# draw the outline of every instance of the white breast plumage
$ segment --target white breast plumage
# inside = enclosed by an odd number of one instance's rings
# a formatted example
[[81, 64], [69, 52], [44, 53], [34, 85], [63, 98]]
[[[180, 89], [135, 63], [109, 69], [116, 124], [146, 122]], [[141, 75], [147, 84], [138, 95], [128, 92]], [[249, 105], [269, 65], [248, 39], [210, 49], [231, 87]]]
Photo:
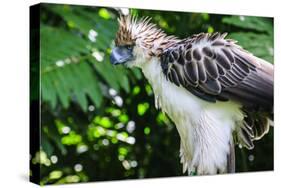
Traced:
[[159, 60], [156, 58], [152, 58], [150, 62], [144, 64], [140, 67], [151, 85], [155, 95], [155, 105], [170, 117], [175, 124], [179, 133], [181, 140], [180, 153], [181, 161], [183, 165], [183, 173], [187, 170], [190, 173], [196, 169], [197, 174], [214, 174], [218, 172], [226, 172], [227, 160], [227, 156], [229, 152], [229, 144], [232, 140], [232, 132], [235, 128], [236, 125], [243, 121], [243, 114], [240, 109], [240, 105], [233, 102], [223, 102], [211, 103], [203, 100], [195, 96], [186, 90], [185, 88], [179, 87], [167, 80], [162, 72]]

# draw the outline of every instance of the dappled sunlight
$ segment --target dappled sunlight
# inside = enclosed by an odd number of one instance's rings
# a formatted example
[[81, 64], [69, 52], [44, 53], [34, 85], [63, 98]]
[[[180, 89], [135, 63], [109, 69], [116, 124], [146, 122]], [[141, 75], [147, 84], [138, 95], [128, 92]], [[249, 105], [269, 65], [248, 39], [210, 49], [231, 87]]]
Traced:
[[91, 42], [96, 42], [96, 37], [97, 39], [98, 33], [93, 29], [92, 28], [89, 32], [88, 36], [89, 40], [93, 41]]
[[104, 54], [100, 52], [96, 51], [95, 50], [92, 54], [92, 55], [98, 62], [102, 62], [104, 58]]

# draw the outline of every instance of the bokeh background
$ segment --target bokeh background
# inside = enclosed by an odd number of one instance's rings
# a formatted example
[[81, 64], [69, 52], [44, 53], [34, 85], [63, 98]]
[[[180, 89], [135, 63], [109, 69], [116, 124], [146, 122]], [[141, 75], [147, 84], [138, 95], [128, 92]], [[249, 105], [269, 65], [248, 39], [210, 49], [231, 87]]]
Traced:
[[[117, 20], [120, 9], [88, 6], [79, 6], [48, 4], [41, 4], [40, 21], [40, 40], [41, 114], [41, 148], [31, 159], [32, 164], [41, 166], [41, 179], [40, 184], [56, 184], [95, 181], [182, 176], [182, 168], [179, 157], [179, 136], [175, 127], [168, 117], [155, 109], [152, 89], [138, 69], [128, 70], [121, 66], [111, 66], [109, 56], [118, 26]], [[236, 40], [245, 48], [257, 56], [266, 59], [273, 64], [273, 18], [223, 15], [203, 13], [190, 13], [166, 11], [142, 10], [130, 9], [130, 12], [138, 17], [147, 16], [151, 17], [152, 21], [166, 32], [183, 38], [199, 32], [229, 32], [228, 37]], [[261, 140], [255, 142], [255, 148], [250, 151], [237, 146], [236, 151], [236, 164], [237, 172], [243, 172], [273, 170], [273, 129]], [[125, 14], [129, 9], [121, 9]]]

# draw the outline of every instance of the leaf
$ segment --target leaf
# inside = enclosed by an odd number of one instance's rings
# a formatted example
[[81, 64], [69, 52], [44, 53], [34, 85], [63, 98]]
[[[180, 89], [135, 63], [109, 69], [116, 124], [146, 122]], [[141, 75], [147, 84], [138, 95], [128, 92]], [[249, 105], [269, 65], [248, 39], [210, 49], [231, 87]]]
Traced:
[[41, 139], [42, 139], [41, 141], [43, 150], [45, 151], [48, 157], [49, 157], [53, 154], [54, 150], [54, 147], [53, 146], [47, 138], [46, 136], [42, 136]]
[[[76, 95], [78, 101], [84, 111], [87, 109], [87, 100], [85, 96], [87, 93], [97, 106], [100, 106], [102, 99], [101, 92], [97, 80], [93, 74], [90, 66], [88, 66], [84, 59], [79, 63], [74, 63], [74, 60], [66, 60], [74, 55], [81, 56], [79, 52], [87, 53], [88, 49], [86, 48], [87, 44], [81, 37], [81, 39], [73, 34], [67, 32], [59, 29], [48, 26], [42, 26], [41, 34], [42, 38], [42, 44], [41, 57], [42, 61], [41, 74], [43, 82], [42, 90], [43, 98], [50, 102], [53, 108], [56, 104], [56, 96], [65, 108], [68, 108], [70, 100], [73, 94]], [[70, 66], [74, 68], [65, 68]], [[71, 78], [73, 78], [79, 79], [77, 80]], [[46, 74], [49, 75], [45, 77]], [[55, 91], [55, 95], [53, 91]]]
[[98, 107], [100, 107], [102, 101], [102, 97], [101, 90], [99, 86], [98, 81], [95, 75], [91, 69], [90, 65], [86, 63], [81, 63], [80, 62], [79, 67], [82, 72], [83, 73], [79, 75], [83, 75], [83, 79], [81, 79], [84, 83], [85, 87], [85, 91], [90, 97], [96, 105]]
[[41, 76], [42, 80], [41, 88], [42, 96], [44, 101], [50, 102], [51, 107], [54, 108], [55, 108], [56, 102], [57, 104], [57, 99], [54, 86], [52, 83], [52, 82], [48, 75], [44, 75], [46, 76]]
[[87, 48], [88, 43], [83, 38], [79, 37], [73, 33], [65, 31], [64, 30], [48, 26], [42, 25], [41, 28], [40, 32], [41, 40], [41, 45], [40, 58], [42, 67], [40, 68], [44, 71], [51, 69], [55, 66], [57, 66], [58, 61], [64, 60], [71, 57], [80, 55], [80, 53], [89, 53], [89, 50]]
[[135, 76], [138, 80], [142, 79], [142, 74], [140, 70], [141, 69], [135, 68], [133, 68], [131, 69]]
[[[55, 125], [53, 124], [50, 126], [48, 126], [48, 134], [47, 134], [43, 132], [43, 134], [42, 138], [44, 138], [44, 136], [47, 140], [48, 139], [49, 142], [52, 141], [56, 144], [57, 147], [60, 151], [62, 155], [66, 155], [67, 154], [67, 150], [65, 146], [61, 143], [61, 139], [59, 138], [61, 138]], [[42, 143], [46, 141], [46, 140], [43, 140], [41, 141]]]
[[105, 62], [101, 62], [95, 61], [92, 57], [90, 60], [93, 64], [94, 68], [105, 81], [108, 85], [118, 91], [120, 90], [120, 87], [118, 81], [115, 76], [116, 75], [115, 72], [114, 68], [109, 63]]
[[127, 74], [128, 74], [127, 70], [123, 67], [116, 67], [116, 72], [118, 79], [118, 81], [122, 88], [128, 93], [129, 93], [130, 89], [129, 81], [128, 78]]
[[[94, 30], [97, 34], [96, 38], [96, 47], [103, 50], [105, 50], [110, 47], [104, 44], [110, 44], [112, 40], [113, 40], [115, 36], [115, 32], [117, 29], [117, 23], [115, 22], [111, 19], [100, 17], [99, 13], [96, 11], [89, 11], [85, 9], [81, 8], [73, 8], [69, 6], [61, 7], [63, 6], [50, 6], [50, 9], [54, 12], [62, 17], [66, 22], [69, 27], [77, 29], [83, 33], [87, 38], [90, 30]], [[100, 10], [103, 16], [105, 14], [109, 14], [107, 10], [106, 12], [101, 8]], [[107, 28], [111, 28], [110, 30]]]
[[269, 33], [267, 34], [272, 34], [272, 23], [265, 18], [256, 17], [250, 16], [232, 16], [228, 17], [224, 17], [222, 20], [222, 22], [228, 24], [246, 29], [251, 29], [255, 31], [264, 32]]
[[265, 34], [258, 34], [250, 32], [246, 33], [247, 32], [239, 32], [235, 33], [231, 33], [228, 38], [232, 38], [238, 41], [238, 44], [242, 46], [245, 49], [252, 53], [256, 56], [266, 60], [272, 63], [273, 63], [273, 37], [272, 39], [273, 36]]

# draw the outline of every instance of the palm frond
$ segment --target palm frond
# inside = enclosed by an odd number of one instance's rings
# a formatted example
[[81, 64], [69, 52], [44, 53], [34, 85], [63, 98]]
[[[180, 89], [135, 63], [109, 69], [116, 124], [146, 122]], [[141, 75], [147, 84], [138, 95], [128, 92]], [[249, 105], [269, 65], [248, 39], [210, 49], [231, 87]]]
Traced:
[[[103, 97], [106, 96], [101, 86], [105, 86], [108, 88], [113, 88], [119, 92], [122, 88], [128, 93], [130, 89], [130, 83], [127, 76], [131, 72], [121, 67], [116, 68], [110, 65], [109, 60], [110, 49], [113, 45], [114, 33], [112, 30], [117, 30], [117, 23], [112, 19], [104, 18], [97, 13], [100, 11], [92, 11], [87, 7], [73, 8], [69, 6], [50, 6], [46, 5], [45, 8], [57, 17], [58, 22], [63, 22], [64, 27], [57, 27], [55, 23], [50, 23], [46, 19], [42, 25], [40, 31], [41, 41], [41, 48], [40, 52], [41, 70], [42, 83], [41, 88], [43, 101], [49, 103], [53, 109], [60, 102], [64, 108], [68, 108], [71, 101], [77, 102], [85, 112], [89, 103], [88, 98], [98, 107], [102, 104]], [[134, 70], [134, 74], [136, 78], [140, 79], [138, 72]], [[108, 28], [112, 28], [109, 32]], [[113, 17], [115, 15], [111, 13]]]

